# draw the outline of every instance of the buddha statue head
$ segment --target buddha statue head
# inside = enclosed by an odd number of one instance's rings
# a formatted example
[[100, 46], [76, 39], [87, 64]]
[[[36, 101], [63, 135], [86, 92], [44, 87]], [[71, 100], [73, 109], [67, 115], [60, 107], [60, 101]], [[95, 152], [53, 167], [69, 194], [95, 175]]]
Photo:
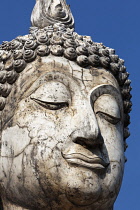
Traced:
[[74, 23], [72, 15], [64, 0], [58, 1], [47, 1], [37, 1], [32, 14], [32, 25], [29, 35], [20, 36], [10, 42], [3, 42], [0, 46], [0, 105], [1, 125], [0, 182], [1, 196], [4, 209], [14, 209], [12, 210], [29, 209], [55, 210], [62, 209], [67, 210], [71, 209], [88, 210], [111, 210], [118, 194], [122, 182], [125, 160], [126, 138], [130, 135], [127, 127], [129, 124], [129, 113], [131, 109], [130, 81], [124, 65], [124, 60], [120, 59], [113, 49], [104, 46], [103, 44], [92, 41], [90, 37], [78, 35], [73, 28]]

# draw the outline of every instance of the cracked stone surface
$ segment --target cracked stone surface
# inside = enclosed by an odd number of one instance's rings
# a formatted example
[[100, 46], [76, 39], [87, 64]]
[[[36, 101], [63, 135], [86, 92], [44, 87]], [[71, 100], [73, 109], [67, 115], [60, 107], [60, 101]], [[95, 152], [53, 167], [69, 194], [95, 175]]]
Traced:
[[123, 176], [124, 164], [123, 118], [123, 109], [122, 100], [118, 84], [113, 75], [108, 71], [102, 68], [83, 68], [65, 58], [50, 55], [47, 57], [43, 57], [28, 64], [24, 71], [20, 73], [18, 80], [14, 84], [5, 108], [1, 115], [1, 129], [0, 184], [1, 193], [4, 210], [62, 210], [111, 210], [118, 194]]

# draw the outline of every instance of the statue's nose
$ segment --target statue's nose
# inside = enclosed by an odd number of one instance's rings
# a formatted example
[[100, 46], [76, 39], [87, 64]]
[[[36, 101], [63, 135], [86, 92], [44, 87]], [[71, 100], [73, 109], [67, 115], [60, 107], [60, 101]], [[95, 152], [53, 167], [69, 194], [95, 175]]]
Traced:
[[74, 142], [83, 146], [90, 147], [88, 148], [92, 147], [90, 148], [95, 147], [101, 145], [104, 143], [103, 139], [101, 135], [100, 133], [95, 139], [95, 136], [86, 137], [86, 138], [80, 135], [79, 135], [75, 138], [73, 139], [73, 143]]
[[101, 134], [99, 126], [94, 112], [91, 106], [86, 106], [86, 109], [84, 109], [80, 116], [79, 122], [78, 123], [77, 128], [71, 135], [72, 138], [75, 143], [85, 146], [94, 147], [98, 145], [102, 145], [104, 143], [103, 138]]

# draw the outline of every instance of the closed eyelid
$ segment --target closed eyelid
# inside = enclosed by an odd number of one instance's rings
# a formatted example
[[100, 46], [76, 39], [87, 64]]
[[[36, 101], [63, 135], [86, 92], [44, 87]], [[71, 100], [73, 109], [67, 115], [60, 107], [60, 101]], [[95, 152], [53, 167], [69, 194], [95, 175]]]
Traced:
[[98, 111], [94, 113], [99, 114], [100, 114], [100, 113], [104, 115], [104, 114], [108, 116], [109, 117], [111, 117], [115, 119], [120, 120], [122, 118], [114, 116], [102, 111]]
[[119, 119], [121, 115], [120, 114], [120, 110], [118, 105], [115, 99], [116, 98], [112, 98], [114, 97], [110, 95], [103, 95], [99, 97], [96, 101], [94, 105], [94, 110], [95, 108], [96, 112], [99, 112], [106, 113], [106, 114], [115, 118], [118, 118]]
[[61, 109], [64, 107], [68, 107], [69, 105], [70, 104], [66, 101], [67, 102], [52, 102], [44, 101], [31, 97], [30, 96], [31, 100], [32, 100], [44, 108], [52, 110], [56, 110]]
[[121, 119], [122, 118], [115, 117], [106, 113], [99, 111], [95, 113], [97, 114], [95, 115], [99, 115], [102, 119], [103, 118], [107, 121], [113, 124], [117, 124]]
[[119, 119], [123, 117], [123, 104], [121, 95], [119, 91], [114, 86], [110, 85], [98, 85], [100, 86], [96, 86], [92, 91], [90, 97], [91, 102], [91, 106], [92, 106], [95, 112], [100, 112], [108, 114], [108, 115]]

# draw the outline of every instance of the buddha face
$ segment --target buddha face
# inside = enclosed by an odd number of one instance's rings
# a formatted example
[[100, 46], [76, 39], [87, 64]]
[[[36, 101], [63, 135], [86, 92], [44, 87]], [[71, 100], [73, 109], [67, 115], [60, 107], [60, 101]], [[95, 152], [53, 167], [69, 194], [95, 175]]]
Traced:
[[124, 165], [123, 126], [123, 110], [122, 101], [118, 85], [114, 77], [109, 72], [104, 69], [85, 69], [64, 58], [57, 58], [52, 56], [48, 56], [40, 61], [36, 61], [28, 65], [22, 74], [21, 73], [16, 84], [11, 93], [11, 97], [17, 97], [16, 102], [13, 106], [13, 114], [3, 122], [1, 156], [0, 163], [2, 168], [0, 178], [1, 179], [2, 197], [20, 206], [31, 209], [35, 208], [40, 209], [80, 209], [84, 210], [99, 209], [111, 209], [119, 191], [122, 180]]

